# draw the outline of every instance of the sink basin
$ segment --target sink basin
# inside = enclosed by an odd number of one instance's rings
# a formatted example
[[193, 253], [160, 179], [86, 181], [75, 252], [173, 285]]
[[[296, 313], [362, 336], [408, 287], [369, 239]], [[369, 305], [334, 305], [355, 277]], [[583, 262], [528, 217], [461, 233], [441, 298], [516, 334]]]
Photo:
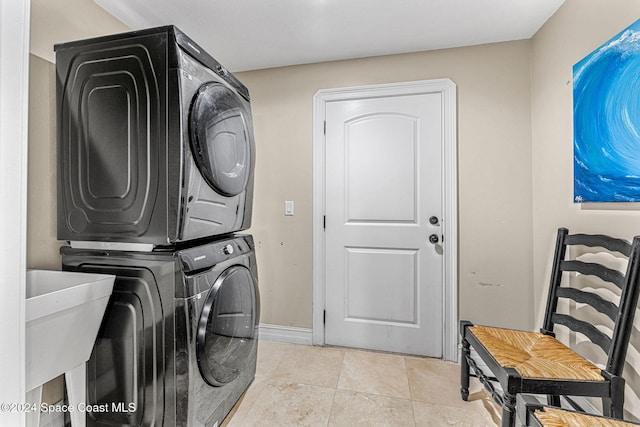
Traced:
[[[41, 270], [29, 270], [26, 274], [26, 305], [25, 309], [26, 327], [26, 386], [29, 401], [39, 404], [41, 399], [41, 385], [64, 373], [69, 397], [69, 404], [77, 408], [76, 404], [85, 403], [85, 363], [89, 359], [105, 309], [113, 288], [115, 276], [111, 275]], [[84, 425], [84, 415], [75, 410], [75, 415], [81, 415], [82, 420], [75, 423], [72, 415], [72, 425]]]

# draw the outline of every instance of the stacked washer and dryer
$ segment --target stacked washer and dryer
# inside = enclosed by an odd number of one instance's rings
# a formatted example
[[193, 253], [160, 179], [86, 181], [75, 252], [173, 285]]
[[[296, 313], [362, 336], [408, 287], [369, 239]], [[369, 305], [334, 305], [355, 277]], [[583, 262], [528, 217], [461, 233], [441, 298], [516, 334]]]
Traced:
[[56, 45], [58, 172], [58, 239], [69, 243], [61, 248], [63, 270], [116, 274], [117, 280], [87, 368], [87, 404], [102, 410], [87, 413], [88, 426], [219, 426], [255, 376], [259, 314], [259, 296], [254, 242], [250, 235], [235, 234], [251, 225], [255, 145], [248, 89], [198, 45], [174, 26], [169, 26]]

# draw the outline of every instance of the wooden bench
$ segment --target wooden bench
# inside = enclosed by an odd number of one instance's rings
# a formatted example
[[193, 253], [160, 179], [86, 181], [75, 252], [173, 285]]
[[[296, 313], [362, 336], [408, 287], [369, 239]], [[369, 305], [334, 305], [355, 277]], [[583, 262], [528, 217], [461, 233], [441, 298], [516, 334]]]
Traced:
[[640, 424], [628, 422], [600, 416], [586, 414], [541, 404], [534, 396], [528, 395], [517, 395], [517, 410], [518, 418], [521, 424], [526, 427], [565, 427], [578, 426], [601, 427], [635, 427], [640, 426]]
[[[461, 376], [461, 397], [467, 401], [471, 369], [502, 409], [502, 427], [515, 426], [516, 395], [523, 393], [547, 395], [549, 405], [560, 406], [560, 395], [580, 409], [572, 396], [591, 396], [602, 398], [604, 414], [619, 419], [623, 418], [624, 381], [621, 375], [623, 369], [639, 293], [640, 237], [635, 237], [632, 243], [603, 235], [571, 234], [563, 227], [558, 232], [544, 323], [539, 333], [486, 326], [477, 326], [468, 321], [459, 322], [462, 345]], [[595, 363], [566, 346], [555, 337], [559, 326], [566, 335], [588, 340], [603, 352], [604, 369], [600, 369]], [[610, 318], [612, 332], [608, 334], [592, 323], [593, 316]], [[626, 272], [610, 267], [611, 260], [626, 262]], [[487, 367], [480, 367], [471, 356], [472, 349]], [[575, 303], [574, 308], [569, 310], [558, 308], [570, 306], [563, 301]], [[593, 311], [584, 316], [584, 306], [591, 306]]]

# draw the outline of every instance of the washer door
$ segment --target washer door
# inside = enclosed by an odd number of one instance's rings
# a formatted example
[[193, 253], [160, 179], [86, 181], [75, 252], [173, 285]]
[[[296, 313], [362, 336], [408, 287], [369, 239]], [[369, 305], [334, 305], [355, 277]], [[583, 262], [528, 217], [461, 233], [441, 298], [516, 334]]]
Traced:
[[200, 172], [209, 185], [219, 193], [226, 196], [234, 196], [245, 190], [251, 171], [252, 141], [250, 112], [245, 101], [227, 87], [219, 83], [212, 82], [204, 84], [200, 87], [194, 98], [190, 112], [190, 135], [192, 151]]
[[232, 381], [240, 375], [245, 367], [251, 364], [253, 342], [256, 336], [257, 301], [254, 281], [249, 269], [239, 264], [228, 268], [219, 276], [210, 290], [201, 313], [197, 329], [196, 354], [201, 375], [208, 384], [215, 386], [222, 386]]

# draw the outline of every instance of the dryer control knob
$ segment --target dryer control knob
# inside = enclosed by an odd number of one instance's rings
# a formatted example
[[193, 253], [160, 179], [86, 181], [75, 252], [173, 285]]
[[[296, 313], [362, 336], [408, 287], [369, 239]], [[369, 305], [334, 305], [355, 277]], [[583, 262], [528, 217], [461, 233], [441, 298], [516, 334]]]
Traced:
[[228, 75], [228, 71], [223, 67], [221, 65], [217, 65], [216, 68], [216, 72], [220, 75], [224, 77]]
[[229, 255], [233, 254], [234, 250], [233, 246], [229, 244], [223, 247], [223, 253], [227, 255]]

